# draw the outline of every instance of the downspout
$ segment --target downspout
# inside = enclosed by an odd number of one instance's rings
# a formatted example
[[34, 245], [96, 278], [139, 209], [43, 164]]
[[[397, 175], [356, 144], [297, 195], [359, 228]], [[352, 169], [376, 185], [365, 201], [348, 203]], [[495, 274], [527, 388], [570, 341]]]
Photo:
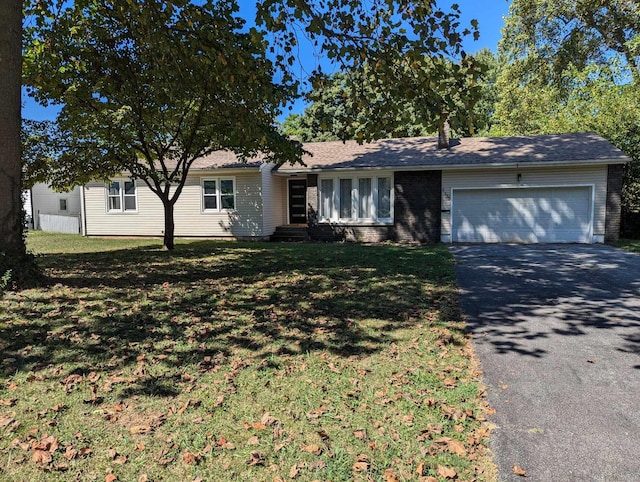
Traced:
[[87, 236], [86, 223], [86, 215], [85, 196], [84, 194], [85, 186], [83, 185], [80, 190], [81, 206], [81, 214], [80, 212], [81, 220], [80, 218], [81, 234], [83, 236]]

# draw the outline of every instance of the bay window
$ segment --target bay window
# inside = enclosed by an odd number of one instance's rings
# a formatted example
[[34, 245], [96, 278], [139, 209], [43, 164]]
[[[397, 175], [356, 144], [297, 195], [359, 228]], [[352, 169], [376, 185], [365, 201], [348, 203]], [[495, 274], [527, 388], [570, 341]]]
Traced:
[[320, 178], [319, 183], [319, 207], [320, 221], [338, 221], [343, 222], [348, 221], [356, 223], [393, 223], [393, 184], [391, 175], [379, 175], [377, 176], [347, 176]]

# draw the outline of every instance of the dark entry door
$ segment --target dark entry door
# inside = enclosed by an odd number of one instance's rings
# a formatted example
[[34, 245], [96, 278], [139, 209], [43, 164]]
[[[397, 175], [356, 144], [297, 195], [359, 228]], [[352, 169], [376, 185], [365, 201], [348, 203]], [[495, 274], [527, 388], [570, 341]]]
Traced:
[[289, 202], [289, 224], [306, 224], [306, 179], [289, 179], [289, 196], [288, 194]]

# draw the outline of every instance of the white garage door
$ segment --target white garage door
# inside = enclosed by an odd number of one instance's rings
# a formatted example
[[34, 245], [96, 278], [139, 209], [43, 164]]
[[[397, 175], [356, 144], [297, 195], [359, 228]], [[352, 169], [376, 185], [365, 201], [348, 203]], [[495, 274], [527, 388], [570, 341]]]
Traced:
[[452, 241], [457, 242], [511, 242], [530, 243], [573, 242], [590, 243], [592, 228], [592, 196], [590, 187], [559, 187], [552, 188], [466, 189], [454, 189], [452, 196]]

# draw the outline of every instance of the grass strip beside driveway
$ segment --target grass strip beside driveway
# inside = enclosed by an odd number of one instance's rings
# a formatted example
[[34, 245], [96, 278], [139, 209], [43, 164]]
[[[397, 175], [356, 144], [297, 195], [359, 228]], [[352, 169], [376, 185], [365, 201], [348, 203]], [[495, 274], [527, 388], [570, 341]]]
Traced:
[[102, 240], [32, 233], [28, 240], [53, 284], [50, 288], [10, 293], [0, 302], [0, 435], [0, 477], [4, 480], [259, 480], [493, 480], [494, 474], [487, 452], [486, 405], [470, 343], [460, 320], [452, 259], [445, 247], [342, 244], [280, 244], [197, 241], [181, 242], [174, 252], [166, 252], [153, 240]]

